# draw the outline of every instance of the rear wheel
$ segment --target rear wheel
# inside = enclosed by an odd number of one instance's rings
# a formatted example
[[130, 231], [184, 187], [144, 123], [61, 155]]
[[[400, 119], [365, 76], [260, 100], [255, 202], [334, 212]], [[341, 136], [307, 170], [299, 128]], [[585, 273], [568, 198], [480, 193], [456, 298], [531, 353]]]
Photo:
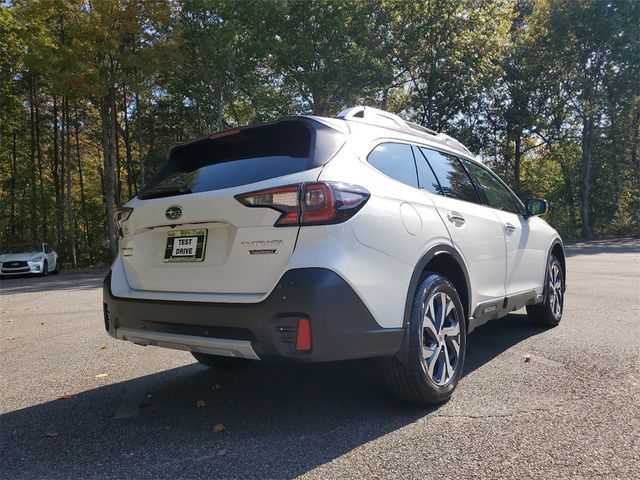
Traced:
[[527, 311], [529, 319], [535, 324], [548, 327], [555, 327], [560, 323], [563, 311], [565, 286], [563, 273], [561, 265], [559, 261], [555, 256], [551, 255], [549, 259], [545, 279], [545, 298], [543, 303], [527, 306]]
[[195, 352], [191, 352], [195, 359], [200, 363], [208, 367], [213, 368], [234, 369], [244, 367], [251, 364], [252, 360], [243, 358], [220, 356]]
[[443, 276], [429, 272], [415, 293], [410, 319], [407, 362], [405, 363], [395, 358], [383, 359], [383, 371], [389, 387], [394, 394], [407, 402], [422, 405], [434, 405], [448, 400], [462, 375], [466, 345], [466, 326], [464, 310], [455, 287]]
[[55, 268], [52, 273], [55, 274], [59, 274], [60, 270], [60, 264], [59, 260], [56, 260]]

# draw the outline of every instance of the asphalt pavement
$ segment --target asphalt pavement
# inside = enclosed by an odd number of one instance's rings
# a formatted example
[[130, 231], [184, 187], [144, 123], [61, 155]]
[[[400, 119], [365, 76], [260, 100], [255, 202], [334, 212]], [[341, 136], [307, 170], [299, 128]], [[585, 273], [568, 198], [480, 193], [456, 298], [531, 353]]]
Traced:
[[294, 478], [463, 478], [551, 479], [556, 478], [640, 478], [640, 239], [620, 239], [568, 245], [568, 282], [564, 317], [559, 327], [549, 330], [530, 326], [523, 310], [481, 327], [469, 336], [464, 377], [450, 402], [431, 410], [405, 405], [387, 392], [375, 362], [362, 361], [320, 365], [256, 364], [244, 370], [215, 371], [196, 364], [189, 353], [133, 345], [109, 338], [103, 328], [101, 293], [102, 271], [0, 281], [0, 478]]

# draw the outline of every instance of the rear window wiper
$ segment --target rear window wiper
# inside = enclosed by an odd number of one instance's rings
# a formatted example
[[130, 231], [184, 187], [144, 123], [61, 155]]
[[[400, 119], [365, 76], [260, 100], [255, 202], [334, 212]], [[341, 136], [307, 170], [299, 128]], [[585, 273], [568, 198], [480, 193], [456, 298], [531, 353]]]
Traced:
[[159, 185], [151, 188], [141, 193], [139, 196], [140, 199], [148, 199], [155, 198], [178, 195], [184, 194], [191, 193], [191, 188], [186, 184], [182, 182], [177, 183], [173, 183], [164, 185]]

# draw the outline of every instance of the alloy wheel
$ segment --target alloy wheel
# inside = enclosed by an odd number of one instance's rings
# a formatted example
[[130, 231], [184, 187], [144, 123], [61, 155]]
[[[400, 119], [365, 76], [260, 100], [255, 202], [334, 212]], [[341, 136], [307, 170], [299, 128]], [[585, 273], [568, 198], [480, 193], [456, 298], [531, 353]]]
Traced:
[[421, 344], [422, 350], [423, 366], [429, 378], [438, 386], [442, 386], [448, 383], [453, 377], [459, 362], [460, 352], [460, 329], [459, 314], [453, 301], [449, 295], [443, 292], [436, 292], [425, 302], [423, 319]]
[[548, 277], [549, 281], [548, 287], [549, 303], [551, 311], [555, 318], [557, 318], [561, 315], [562, 311], [563, 294], [562, 289], [562, 277], [558, 263], [551, 263], [550, 269]]

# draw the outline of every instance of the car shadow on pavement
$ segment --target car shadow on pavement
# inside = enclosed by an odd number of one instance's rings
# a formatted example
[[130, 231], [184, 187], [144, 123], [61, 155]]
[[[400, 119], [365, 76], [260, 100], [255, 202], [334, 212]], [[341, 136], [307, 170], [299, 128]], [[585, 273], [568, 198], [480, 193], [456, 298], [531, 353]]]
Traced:
[[[436, 412], [438, 408], [420, 408], [402, 403], [388, 393], [380, 377], [377, 364], [371, 361], [354, 361], [329, 364], [257, 364], [242, 370], [210, 370], [196, 363], [79, 393], [70, 398], [51, 401], [0, 416], [1, 470], [4, 478], [67, 478], [71, 477], [96, 478], [293, 478], [343, 455], [356, 448]], [[525, 316], [516, 314], [483, 327], [469, 337], [465, 375], [479, 368], [510, 347], [544, 330], [530, 327]]]
[[494, 358], [514, 346], [527, 339], [547, 331], [547, 328], [533, 325], [523, 309], [522, 313], [513, 313], [500, 319], [492, 321], [480, 327], [469, 335], [467, 339], [467, 353], [464, 372], [465, 376], [489, 362]]

